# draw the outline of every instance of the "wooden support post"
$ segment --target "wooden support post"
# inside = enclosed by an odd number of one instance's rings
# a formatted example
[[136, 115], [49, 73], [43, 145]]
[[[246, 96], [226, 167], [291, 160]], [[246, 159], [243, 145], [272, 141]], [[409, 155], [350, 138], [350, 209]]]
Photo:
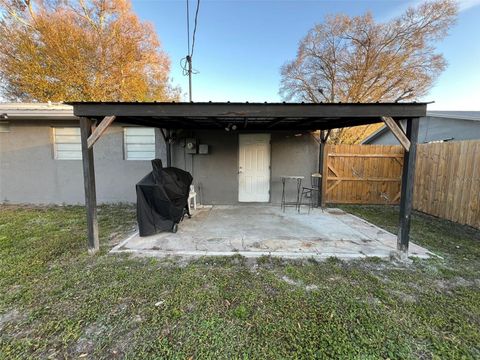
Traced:
[[171, 167], [172, 165], [171, 146], [170, 140], [171, 136], [171, 130], [165, 130], [167, 131], [166, 142], [165, 141], [166, 148], [167, 166], [167, 167]]
[[88, 148], [88, 139], [92, 132], [92, 123], [91, 119], [81, 117], [80, 121], [81, 139], [84, 180], [85, 202], [87, 221], [88, 249], [89, 254], [95, 254], [99, 249], [98, 225], [96, 207], [96, 197], [95, 180], [94, 163], [93, 148]]
[[406, 255], [408, 254], [409, 238], [413, 197], [415, 171], [416, 151], [418, 136], [419, 122], [419, 118], [407, 119], [406, 136], [410, 143], [409, 151], [404, 151], [404, 158], [401, 189], [400, 208], [400, 214], [399, 229], [397, 239], [397, 249]]
[[318, 170], [321, 175], [321, 178], [318, 185], [319, 186], [318, 197], [318, 205], [323, 208], [326, 204], [326, 193], [328, 172], [328, 168], [327, 159], [328, 155], [326, 142], [330, 133], [330, 130], [326, 131], [325, 129], [320, 131], [319, 156], [319, 163]]
[[166, 151], [167, 168], [171, 166], [171, 144], [169, 143], [170, 135], [170, 130], [160, 128], [160, 131], [164, 140]]

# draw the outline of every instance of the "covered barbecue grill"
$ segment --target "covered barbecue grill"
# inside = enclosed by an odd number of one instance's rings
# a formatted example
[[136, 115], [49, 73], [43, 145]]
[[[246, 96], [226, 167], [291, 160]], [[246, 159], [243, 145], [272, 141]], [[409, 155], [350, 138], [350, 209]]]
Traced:
[[143, 178], [140, 182], [136, 184], [137, 204], [137, 218], [140, 236], [148, 236], [163, 231], [169, 231], [176, 232], [178, 224], [186, 214], [189, 216], [188, 199], [190, 187], [193, 179], [190, 173], [178, 168], [172, 167], [163, 168], [161, 159], [154, 159], [152, 163], [153, 170]]

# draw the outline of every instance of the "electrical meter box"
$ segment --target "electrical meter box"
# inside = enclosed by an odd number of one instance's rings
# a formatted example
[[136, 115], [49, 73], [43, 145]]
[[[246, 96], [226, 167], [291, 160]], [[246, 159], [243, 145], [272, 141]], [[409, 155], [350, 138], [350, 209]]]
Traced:
[[196, 154], [197, 152], [197, 143], [196, 139], [192, 138], [188, 138], [186, 139], [185, 150], [187, 154]]
[[208, 154], [209, 152], [209, 146], [206, 144], [200, 144], [199, 147], [199, 154]]

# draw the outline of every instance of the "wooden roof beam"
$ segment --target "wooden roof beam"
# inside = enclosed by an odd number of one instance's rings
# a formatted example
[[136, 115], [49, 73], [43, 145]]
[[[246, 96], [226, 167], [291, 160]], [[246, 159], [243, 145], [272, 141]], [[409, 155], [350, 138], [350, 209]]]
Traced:
[[281, 118], [280, 118], [271, 122], [267, 127], [267, 129], [270, 129], [276, 126], [285, 120], [285, 118], [283, 117]]
[[409, 118], [425, 116], [427, 103], [342, 103], [317, 104], [279, 103], [270, 104], [256, 103], [126, 103], [122, 102], [116, 103], [90, 103], [72, 102], [75, 116], [83, 117], [101, 117], [109, 115], [115, 115], [123, 117], [139, 116], [144, 117], [182, 117], [186, 118], [195, 117], [236, 118], [263, 118], [278, 119], [282, 117], [289, 118], [357, 118], [378, 118], [382, 116], [389, 116], [395, 118]]

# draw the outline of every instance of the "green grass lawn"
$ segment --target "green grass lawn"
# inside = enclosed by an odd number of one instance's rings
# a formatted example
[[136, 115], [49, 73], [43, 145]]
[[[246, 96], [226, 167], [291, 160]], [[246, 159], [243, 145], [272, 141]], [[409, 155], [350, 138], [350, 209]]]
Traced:
[[[86, 255], [85, 218], [82, 207], [33, 208], [9, 206], [0, 207], [0, 359], [25, 358], [149, 358], [153, 359], [226, 358], [351, 358], [366, 359], [389, 358], [413, 359], [480, 358], [480, 232], [448, 222], [417, 214], [413, 217], [412, 240], [441, 255], [444, 259], [417, 260], [407, 263], [384, 262], [378, 259], [344, 262], [334, 259], [323, 262], [307, 261], [282, 261], [266, 258], [253, 262], [240, 257], [226, 258], [205, 258], [187, 264], [183, 262], [106, 255], [107, 250], [134, 226], [135, 212], [129, 205], [101, 206], [99, 213], [102, 250], [98, 256]], [[345, 207], [345, 209], [395, 233], [398, 214], [394, 207]]]

